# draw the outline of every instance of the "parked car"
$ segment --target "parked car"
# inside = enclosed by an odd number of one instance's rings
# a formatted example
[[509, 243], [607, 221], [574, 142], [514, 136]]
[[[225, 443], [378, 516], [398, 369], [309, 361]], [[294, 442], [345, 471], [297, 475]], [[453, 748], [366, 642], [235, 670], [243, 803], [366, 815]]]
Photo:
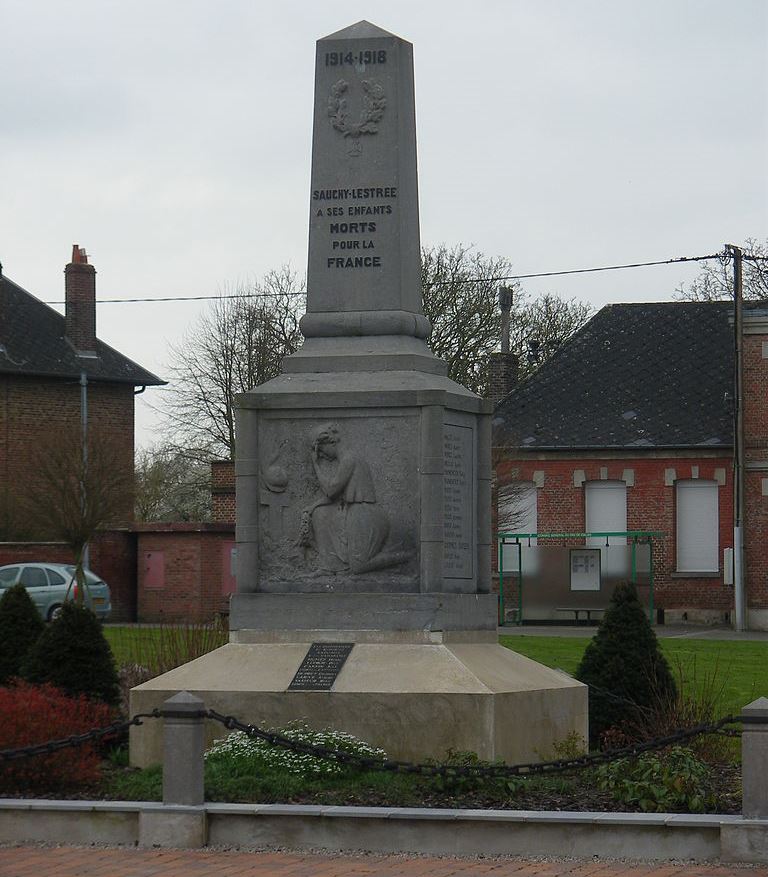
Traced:
[[[76, 568], [72, 565], [42, 562], [29, 562], [0, 566], [0, 597], [5, 589], [19, 583], [26, 588], [33, 602], [44, 620], [52, 621], [57, 617], [66, 599], [73, 600], [77, 599], [77, 584], [74, 580]], [[111, 595], [108, 585], [93, 572], [85, 569], [86, 582], [84, 603], [91, 609], [100, 620], [107, 620], [111, 611]]]

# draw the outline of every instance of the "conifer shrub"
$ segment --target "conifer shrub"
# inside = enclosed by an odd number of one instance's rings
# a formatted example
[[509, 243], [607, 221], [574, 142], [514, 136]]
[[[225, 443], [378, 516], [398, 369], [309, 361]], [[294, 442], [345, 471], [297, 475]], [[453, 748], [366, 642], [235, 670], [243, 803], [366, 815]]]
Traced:
[[[36, 685], [17, 679], [10, 686], [0, 687], [0, 749], [14, 749], [65, 738], [109, 725], [113, 719], [111, 707], [81, 695], [75, 698], [48, 684]], [[5, 762], [0, 773], [0, 793], [11, 793], [32, 790], [43, 792], [91, 785], [100, 779], [101, 759], [95, 743], [90, 743], [45, 754]]]
[[610, 729], [627, 727], [658, 707], [660, 701], [675, 698], [676, 685], [668, 663], [660, 649], [658, 641], [640, 601], [634, 584], [622, 582], [615, 589], [609, 605], [595, 635], [588, 645], [576, 672], [576, 678], [589, 686], [589, 714], [590, 742], [594, 745], [599, 742], [602, 734]]
[[21, 666], [28, 653], [43, 631], [44, 624], [37, 609], [24, 586], [17, 584], [5, 590], [0, 601], [0, 685], [20, 675]]
[[72, 696], [82, 695], [112, 705], [117, 705], [120, 696], [118, 678], [112, 653], [98, 620], [90, 609], [72, 602], [65, 602], [62, 607], [60, 615], [46, 628], [31, 650], [22, 667], [22, 676], [29, 681], [37, 683], [50, 683]]

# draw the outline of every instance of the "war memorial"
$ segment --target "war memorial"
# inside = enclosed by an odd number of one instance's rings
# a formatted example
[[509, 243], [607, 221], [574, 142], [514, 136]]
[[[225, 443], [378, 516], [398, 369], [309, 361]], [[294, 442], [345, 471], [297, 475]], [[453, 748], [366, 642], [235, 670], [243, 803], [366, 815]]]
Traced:
[[[303, 347], [284, 360], [282, 375], [240, 396], [237, 429], [237, 592], [231, 600], [229, 645], [132, 690], [131, 714], [159, 707], [170, 695], [185, 689], [202, 698], [207, 706], [264, 727], [280, 727], [294, 719], [351, 732], [398, 758], [442, 757], [450, 747], [510, 761], [535, 759], [573, 731], [587, 737], [586, 686], [498, 645], [497, 599], [491, 588], [491, 508], [490, 403], [447, 378], [445, 364], [428, 349], [429, 324], [422, 307], [412, 44], [364, 21], [317, 41], [306, 313], [302, 319]], [[161, 761], [162, 730], [158, 722], [131, 729], [131, 762], [143, 766]]]

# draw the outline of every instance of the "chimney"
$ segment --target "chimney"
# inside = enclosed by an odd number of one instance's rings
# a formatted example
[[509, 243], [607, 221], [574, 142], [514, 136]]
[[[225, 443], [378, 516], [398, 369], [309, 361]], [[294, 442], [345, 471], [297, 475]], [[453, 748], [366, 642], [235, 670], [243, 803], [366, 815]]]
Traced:
[[501, 353], [491, 353], [489, 360], [489, 397], [495, 407], [514, 389], [518, 381], [519, 360], [515, 353], [503, 352]]
[[501, 353], [491, 353], [488, 365], [489, 371], [489, 395], [494, 407], [509, 394], [516, 384], [518, 379], [519, 362], [517, 356], [510, 352], [510, 317], [512, 302], [513, 288], [501, 286], [498, 292], [498, 300], [501, 313]]
[[88, 264], [88, 258], [85, 249], [74, 243], [72, 251], [72, 260], [65, 268], [65, 334], [78, 353], [94, 354], [96, 346], [95, 279], [95, 268]]

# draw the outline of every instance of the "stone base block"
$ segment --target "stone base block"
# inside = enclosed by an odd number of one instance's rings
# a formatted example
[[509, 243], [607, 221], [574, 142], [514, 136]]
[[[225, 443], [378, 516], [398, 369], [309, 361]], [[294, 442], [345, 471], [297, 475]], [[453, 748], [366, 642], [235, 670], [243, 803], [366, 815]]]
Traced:
[[[131, 714], [149, 711], [183, 689], [198, 695], [208, 707], [261, 727], [280, 727], [295, 719], [305, 719], [312, 727], [344, 730], [384, 749], [390, 757], [413, 760], [444, 756], [448, 749], [475, 751], [484, 759], [502, 758], [509, 763], [546, 759], [552, 755], [554, 744], [574, 733], [586, 740], [588, 732], [587, 687], [564, 674], [550, 669], [501, 646], [485, 642], [458, 642], [449, 640], [441, 643], [357, 642], [329, 692], [286, 690], [309, 649], [309, 642], [232, 643], [131, 690]], [[162, 761], [162, 720], [147, 720], [143, 725], [131, 728], [130, 748], [132, 765], [143, 767]], [[227, 734], [221, 724], [209, 720], [207, 730], [209, 741]]]
[[283, 628], [289, 619], [292, 628], [298, 631], [316, 629], [334, 630], [343, 632], [370, 629], [384, 631], [442, 631], [481, 630], [497, 632], [498, 599], [497, 594], [434, 593], [238, 593], [232, 595], [230, 606], [230, 631], [265, 631]]
[[193, 849], [205, 846], [207, 842], [207, 817], [204, 808], [172, 808], [166, 807], [143, 810], [139, 815], [139, 846], [146, 847]]
[[746, 821], [742, 824], [723, 824], [721, 831], [721, 846], [720, 857], [723, 862], [756, 863], [768, 863], [768, 822], [763, 820]]

